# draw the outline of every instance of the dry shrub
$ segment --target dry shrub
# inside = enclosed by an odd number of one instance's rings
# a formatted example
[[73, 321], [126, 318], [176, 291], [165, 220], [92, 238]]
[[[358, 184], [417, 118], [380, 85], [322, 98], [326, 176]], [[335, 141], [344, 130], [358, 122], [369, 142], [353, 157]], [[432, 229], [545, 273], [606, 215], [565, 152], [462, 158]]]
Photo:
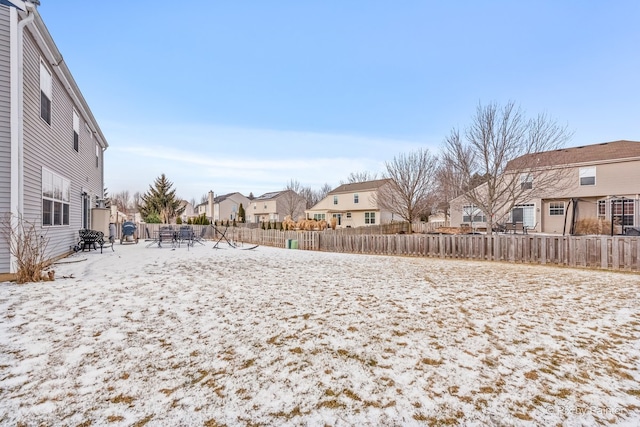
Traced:
[[611, 229], [611, 222], [607, 220], [595, 218], [584, 218], [576, 221], [575, 233], [581, 235], [592, 235], [609, 234]]
[[330, 219], [330, 226], [332, 230], [335, 230], [337, 225], [337, 219], [334, 217]]
[[21, 215], [17, 216], [8, 214], [2, 219], [2, 233], [9, 246], [9, 252], [15, 257], [17, 270], [16, 277], [16, 282], [20, 284], [45, 280], [54, 280], [54, 272], [45, 273], [44, 270], [48, 267], [49, 263], [45, 258], [46, 250], [49, 240], [46, 236], [39, 233], [36, 224], [25, 219]]

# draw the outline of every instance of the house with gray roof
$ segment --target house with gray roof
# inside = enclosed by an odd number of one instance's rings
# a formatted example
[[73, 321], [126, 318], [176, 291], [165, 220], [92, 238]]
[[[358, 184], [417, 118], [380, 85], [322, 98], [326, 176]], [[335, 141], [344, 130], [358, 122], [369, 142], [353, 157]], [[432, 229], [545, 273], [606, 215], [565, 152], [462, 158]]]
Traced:
[[[94, 213], [104, 197], [103, 154], [109, 145], [36, 7], [32, 2], [16, 0], [9, 1], [3, 0], [0, 4], [0, 176], [0, 212], [11, 214], [13, 225], [20, 218], [34, 225], [36, 233], [48, 239], [45, 258], [54, 259], [68, 254], [77, 243], [80, 228], [94, 228]], [[6, 239], [0, 237], [0, 273], [15, 274], [16, 260], [10, 252]], [[105, 221], [108, 228], [108, 212]]]
[[288, 216], [295, 221], [304, 215], [304, 210], [306, 206], [306, 200], [291, 189], [279, 191], [265, 193], [257, 197], [250, 201], [249, 209], [245, 209], [247, 218], [247, 222], [259, 223], [264, 222], [281, 222]]

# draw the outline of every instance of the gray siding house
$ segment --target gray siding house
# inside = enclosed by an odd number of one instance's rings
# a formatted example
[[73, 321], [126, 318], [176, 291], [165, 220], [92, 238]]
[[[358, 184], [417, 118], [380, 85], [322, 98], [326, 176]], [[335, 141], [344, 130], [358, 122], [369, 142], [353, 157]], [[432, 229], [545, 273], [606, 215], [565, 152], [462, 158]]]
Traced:
[[[78, 229], [91, 227], [91, 212], [104, 196], [103, 154], [108, 145], [105, 138], [36, 8], [31, 2], [0, 0], [0, 213], [11, 214], [14, 225], [19, 217], [36, 226], [37, 232], [48, 239], [46, 257], [51, 259], [67, 255], [78, 240]], [[0, 237], [0, 274], [15, 273], [15, 261], [10, 253], [7, 239]]]

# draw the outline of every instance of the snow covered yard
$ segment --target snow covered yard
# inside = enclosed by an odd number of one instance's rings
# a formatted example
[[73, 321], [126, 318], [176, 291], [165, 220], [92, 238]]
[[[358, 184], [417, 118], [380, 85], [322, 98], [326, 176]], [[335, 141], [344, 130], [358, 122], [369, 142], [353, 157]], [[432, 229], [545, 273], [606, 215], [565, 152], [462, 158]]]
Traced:
[[56, 281], [23, 285], [0, 283], [0, 425], [218, 426], [293, 425], [325, 426], [398, 425], [637, 425], [640, 421], [640, 275], [496, 263], [319, 253], [263, 247], [250, 251], [211, 249], [212, 244], [190, 248], [148, 248], [142, 243], [115, 247], [115, 251], [78, 253], [56, 265]]

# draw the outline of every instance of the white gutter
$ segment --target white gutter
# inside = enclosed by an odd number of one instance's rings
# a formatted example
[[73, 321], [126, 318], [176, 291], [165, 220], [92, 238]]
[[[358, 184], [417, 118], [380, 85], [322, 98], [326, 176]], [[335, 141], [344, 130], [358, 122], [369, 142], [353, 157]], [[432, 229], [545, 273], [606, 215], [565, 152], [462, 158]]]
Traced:
[[[24, 209], [24, 173], [23, 148], [24, 137], [23, 124], [24, 120], [23, 95], [24, 68], [23, 61], [23, 36], [24, 28], [35, 20], [34, 7], [31, 3], [23, 3], [27, 14], [26, 18], [19, 21], [18, 9], [9, 7], [10, 19], [10, 115], [11, 150], [10, 199], [11, 224], [14, 230], [20, 231], [19, 222]], [[15, 273], [17, 269], [17, 260], [14, 254], [10, 253], [9, 258], [10, 265], [9, 269], [10, 273]]]

